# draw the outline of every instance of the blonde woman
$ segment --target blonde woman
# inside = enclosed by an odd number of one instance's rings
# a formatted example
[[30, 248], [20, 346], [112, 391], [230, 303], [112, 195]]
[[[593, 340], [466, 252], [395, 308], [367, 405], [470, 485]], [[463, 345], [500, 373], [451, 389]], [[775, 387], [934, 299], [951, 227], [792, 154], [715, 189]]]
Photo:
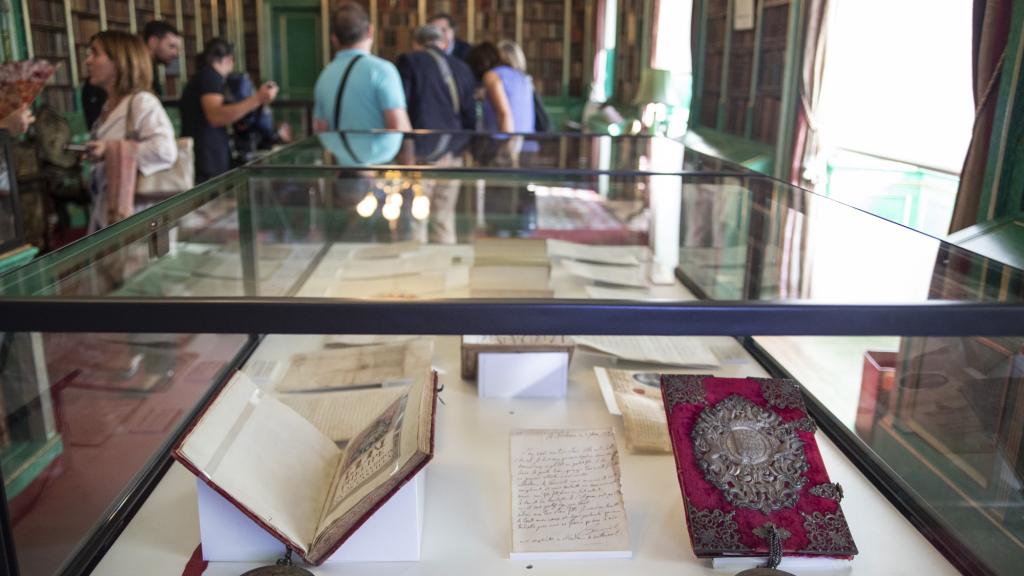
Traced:
[[[140, 37], [119, 31], [104, 31], [92, 36], [85, 64], [91, 83], [103, 89], [108, 95], [99, 117], [91, 130], [91, 140], [86, 143], [88, 158], [92, 161], [91, 188], [93, 203], [89, 232], [94, 231], [108, 224], [108, 159], [116, 141], [135, 140], [136, 146], [134, 166], [145, 176], [173, 167], [177, 157], [177, 149], [173, 127], [159, 99], [150, 90], [153, 71], [151, 55]], [[134, 183], [134, 178], [127, 178], [123, 181]]]
[[[498, 47], [489, 42], [484, 42], [472, 49], [467, 57], [467, 62], [484, 88], [482, 125], [484, 130], [523, 133], [531, 133], [535, 131], [533, 82], [524, 72], [510, 65], [504, 58]], [[521, 63], [525, 68], [525, 58], [521, 58]]]

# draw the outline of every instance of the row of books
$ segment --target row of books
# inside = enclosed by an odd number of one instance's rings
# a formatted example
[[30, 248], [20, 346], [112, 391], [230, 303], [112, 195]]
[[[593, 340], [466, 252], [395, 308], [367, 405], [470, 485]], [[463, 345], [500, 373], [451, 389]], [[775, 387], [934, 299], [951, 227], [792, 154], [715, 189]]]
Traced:
[[28, 3], [29, 14], [31, 22], [56, 26], [63, 26], [65, 16], [62, 2], [51, 0], [39, 0], [34, 2]]
[[564, 1], [558, 0], [536, 1], [536, 0], [525, 5], [524, 19], [529, 20], [556, 20], [560, 21], [564, 19]]
[[528, 40], [524, 42], [522, 47], [527, 58], [530, 59], [539, 59], [543, 58], [550, 59], [561, 59], [563, 55], [563, 43], [558, 40]]

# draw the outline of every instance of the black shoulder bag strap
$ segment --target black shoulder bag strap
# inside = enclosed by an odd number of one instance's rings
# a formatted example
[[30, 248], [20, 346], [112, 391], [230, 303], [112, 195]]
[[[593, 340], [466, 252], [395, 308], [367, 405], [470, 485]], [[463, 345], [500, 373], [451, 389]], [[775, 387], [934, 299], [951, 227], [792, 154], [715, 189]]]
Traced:
[[358, 54], [353, 59], [348, 66], [343, 76], [336, 96], [335, 125], [334, 130], [341, 130], [341, 124], [342, 102], [343, 94], [351, 72], [355, 65], [363, 56], [363, 54]]

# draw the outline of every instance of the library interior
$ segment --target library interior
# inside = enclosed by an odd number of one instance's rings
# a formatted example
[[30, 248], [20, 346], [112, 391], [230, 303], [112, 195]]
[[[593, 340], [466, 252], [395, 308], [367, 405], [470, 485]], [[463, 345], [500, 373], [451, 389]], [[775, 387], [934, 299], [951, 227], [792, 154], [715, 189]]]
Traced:
[[441, 574], [916, 574], [1018, 575], [1024, 563], [1024, 2], [1000, 0], [8, 0], [0, 6], [0, 575]]

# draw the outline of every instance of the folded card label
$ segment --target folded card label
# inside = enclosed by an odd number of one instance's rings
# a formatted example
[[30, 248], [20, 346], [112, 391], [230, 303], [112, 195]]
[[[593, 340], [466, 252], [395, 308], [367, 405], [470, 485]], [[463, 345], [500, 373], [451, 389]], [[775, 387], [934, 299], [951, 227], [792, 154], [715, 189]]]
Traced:
[[523, 353], [503, 352], [501, 353], [480, 353], [478, 359], [478, 392], [480, 396], [509, 398], [516, 397], [565, 397], [567, 389], [569, 357], [568, 352], [529, 352]]

